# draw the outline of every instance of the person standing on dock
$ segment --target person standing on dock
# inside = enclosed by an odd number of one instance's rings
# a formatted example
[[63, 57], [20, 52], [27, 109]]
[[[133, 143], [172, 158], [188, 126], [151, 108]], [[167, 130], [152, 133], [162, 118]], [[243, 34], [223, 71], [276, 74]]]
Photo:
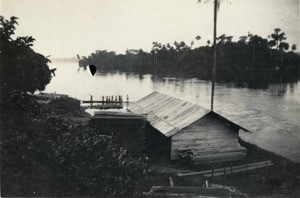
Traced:
[[92, 103], [93, 99], [93, 95], [90, 95], [90, 99], [91, 103], [90, 104], [91, 108], [93, 108], [93, 101]]

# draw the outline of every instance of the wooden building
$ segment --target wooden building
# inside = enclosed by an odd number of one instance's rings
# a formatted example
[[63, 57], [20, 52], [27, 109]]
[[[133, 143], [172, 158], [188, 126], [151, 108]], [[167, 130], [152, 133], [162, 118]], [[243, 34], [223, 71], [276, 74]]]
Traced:
[[96, 129], [101, 134], [112, 136], [118, 141], [118, 143], [126, 148], [130, 151], [135, 152], [142, 152], [144, 149], [143, 138], [143, 134], [146, 121], [144, 117], [140, 115], [138, 115], [128, 112], [98, 111], [100, 112], [96, 112], [89, 122], [90, 127]]
[[179, 159], [182, 157], [190, 158], [195, 164], [206, 163], [213, 161], [218, 162], [241, 160], [246, 156], [246, 149], [239, 144], [239, 130], [249, 131], [213, 111], [207, 109], [192, 103], [185, 101], [157, 92], [154, 92], [149, 95], [129, 106], [129, 110], [134, 113], [144, 115], [153, 130], [147, 135], [149, 141], [153, 148], [162, 148], [168, 153], [171, 160]]

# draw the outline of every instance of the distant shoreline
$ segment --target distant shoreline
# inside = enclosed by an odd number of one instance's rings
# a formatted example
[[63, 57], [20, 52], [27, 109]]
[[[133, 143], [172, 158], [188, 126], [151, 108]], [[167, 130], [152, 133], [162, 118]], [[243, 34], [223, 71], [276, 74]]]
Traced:
[[51, 58], [49, 59], [53, 62], [78, 62], [78, 59], [75, 57], [71, 57], [73, 58]]

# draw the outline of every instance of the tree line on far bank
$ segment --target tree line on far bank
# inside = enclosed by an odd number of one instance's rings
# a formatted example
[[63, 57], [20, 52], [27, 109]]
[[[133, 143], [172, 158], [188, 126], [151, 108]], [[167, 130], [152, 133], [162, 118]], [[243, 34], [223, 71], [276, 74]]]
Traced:
[[[296, 52], [296, 45], [291, 46], [287, 43], [285, 34], [281, 29], [276, 28], [273, 33], [266, 38], [256, 35], [250, 33], [246, 36], [241, 36], [238, 41], [233, 41], [233, 36], [222, 35], [217, 38], [217, 74], [216, 79], [220, 82], [246, 82], [249, 84], [258, 84], [274, 82], [297, 82], [300, 75], [300, 56]], [[153, 42], [152, 50], [149, 53], [142, 50], [127, 50], [125, 54], [118, 54], [104, 50], [98, 50], [87, 57], [82, 57], [79, 61], [79, 66], [84, 67], [88, 65], [95, 65], [101, 71], [114, 71], [156, 74], [162, 76], [170, 75], [179, 76], [192, 76], [207, 80], [211, 79], [211, 75], [213, 60], [213, 47], [210, 41], [207, 41], [207, 46], [193, 47], [195, 43], [202, 38], [198, 36], [190, 44], [175, 41], [173, 45], [168, 43], [164, 44]]]

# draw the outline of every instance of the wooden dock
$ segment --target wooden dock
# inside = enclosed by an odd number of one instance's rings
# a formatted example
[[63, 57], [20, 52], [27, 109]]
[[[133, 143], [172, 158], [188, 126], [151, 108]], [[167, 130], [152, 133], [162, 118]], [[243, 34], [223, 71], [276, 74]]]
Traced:
[[82, 100], [81, 103], [84, 104], [89, 104], [89, 105], [82, 106], [87, 109], [122, 109], [126, 104], [128, 107], [129, 102], [129, 98], [127, 94], [127, 100], [125, 101], [123, 101], [123, 97], [119, 95], [117, 96], [103, 96], [102, 95], [101, 100], [93, 100], [93, 96], [91, 96], [90, 100]]

